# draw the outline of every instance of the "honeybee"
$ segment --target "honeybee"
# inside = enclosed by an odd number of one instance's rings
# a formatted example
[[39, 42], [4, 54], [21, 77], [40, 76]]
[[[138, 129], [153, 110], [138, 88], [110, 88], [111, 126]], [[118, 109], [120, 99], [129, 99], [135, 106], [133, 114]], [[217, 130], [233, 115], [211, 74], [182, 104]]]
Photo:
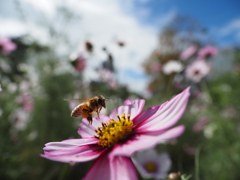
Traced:
[[102, 107], [106, 108], [105, 102], [106, 98], [104, 96], [100, 95], [101, 96], [95, 96], [85, 100], [77, 99], [64, 99], [68, 101], [74, 100], [80, 102], [80, 104], [73, 109], [71, 113], [71, 117], [77, 117], [81, 116], [85, 118], [89, 121], [89, 124], [92, 124], [92, 115], [95, 111], [97, 114], [99, 118], [99, 114], [102, 108]]

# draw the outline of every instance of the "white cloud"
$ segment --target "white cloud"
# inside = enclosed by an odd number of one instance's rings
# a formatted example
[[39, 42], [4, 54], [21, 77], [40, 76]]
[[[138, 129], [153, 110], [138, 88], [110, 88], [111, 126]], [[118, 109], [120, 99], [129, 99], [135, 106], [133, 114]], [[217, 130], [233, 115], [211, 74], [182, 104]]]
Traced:
[[219, 32], [220, 32], [220, 35], [225, 36], [229, 35], [230, 34], [240, 30], [240, 19], [235, 19], [233, 20], [226, 25], [222, 28], [221, 28]]
[[31, 4], [35, 9], [37, 9], [42, 12], [50, 16], [53, 16], [56, 11], [56, 5], [59, 4], [60, 1], [54, 0], [43, 0], [39, 1], [35, 0], [20, 0], [23, 2]]
[[0, 18], [0, 24], [1, 24], [3, 28], [0, 28], [0, 36], [10, 36], [14, 37], [28, 34], [36, 38], [39, 38], [37, 39], [40, 43], [44, 44], [47, 44], [49, 41], [49, 35], [43, 27], [33, 23], [27, 23], [14, 19], [4, 19]]
[[2, 27], [1, 29], [0, 27], [0, 36], [18, 36], [20, 34], [24, 34], [26, 31], [26, 26], [24, 24], [17, 20], [13, 19], [6, 19], [0, 18], [0, 23]]
[[[96, 51], [94, 60], [90, 61], [88, 69], [85, 72], [85, 77], [89, 79], [93, 78], [97, 75], [94, 72], [93, 68], [99, 65], [103, 59], [97, 60], [95, 59], [99, 57], [103, 57], [102, 47], [107, 46], [110, 52], [114, 55], [115, 61], [114, 60], [120, 82], [129, 85], [130, 89], [139, 92], [143, 92], [146, 85], [146, 79], [141, 80], [130, 77], [126, 73], [125, 69], [132, 69], [140, 74], [143, 74], [142, 64], [144, 60], [156, 46], [157, 42], [157, 36], [159, 28], [143, 25], [138, 22], [137, 18], [130, 14], [127, 14], [123, 7], [120, 6], [121, 1], [119, 0], [111, 1], [113, 0], [80, 0], [82, 1], [74, 0], [69, 0], [63, 4], [75, 13], [79, 14], [81, 18], [80, 22], [76, 21], [67, 27], [68, 37], [72, 42], [82, 44], [87, 39], [92, 39]], [[10, 24], [7, 29], [12, 30], [11, 35], [15, 32], [24, 32], [24, 30], [34, 35], [39, 39], [47, 39], [48, 37], [46, 33], [36, 23], [35, 25], [31, 24], [25, 25], [16, 20], [5, 20], [4, 24]], [[34, 0], [21, 0], [21, 1], [32, 5], [32, 6], [52, 19], [56, 16], [56, 7], [59, 1], [53, 0], [36, 1]], [[117, 46], [115, 40], [117, 39], [122, 40], [126, 43], [126, 47], [120, 48]], [[171, 12], [168, 16], [172, 16]], [[125, 8], [132, 8], [129, 6]], [[164, 17], [168, 19], [170, 17]]]

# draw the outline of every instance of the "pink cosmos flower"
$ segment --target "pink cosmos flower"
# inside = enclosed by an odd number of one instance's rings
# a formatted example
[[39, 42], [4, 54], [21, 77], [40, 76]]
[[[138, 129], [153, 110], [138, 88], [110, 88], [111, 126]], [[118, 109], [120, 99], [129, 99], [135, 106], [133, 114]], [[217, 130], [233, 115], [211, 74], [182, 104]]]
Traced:
[[207, 57], [216, 55], [218, 53], [218, 49], [216, 47], [210, 46], [206, 46], [202, 48], [201, 48], [198, 53], [199, 58], [207, 58]]
[[184, 148], [183, 148], [186, 153], [190, 155], [195, 155], [197, 150], [197, 149], [198, 148], [194, 147], [188, 145], [185, 145]]
[[24, 94], [18, 97], [19, 104], [20, 103], [21, 103], [23, 107], [23, 109], [27, 112], [31, 112], [33, 110], [34, 106], [32, 97], [26, 94]]
[[210, 121], [207, 117], [203, 116], [201, 117], [200, 117], [198, 121], [193, 127], [193, 131], [197, 133], [203, 130], [203, 129], [209, 122]]
[[17, 48], [17, 45], [13, 42], [12, 42], [10, 38], [6, 37], [0, 37], [0, 46], [2, 50], [2, 53], [6, 55], [13, 51]]
[[86, 66], [86, 58], [82, 55], [80, 54], [77, 58], [74, 66], [77, 72], [78, 71], [80, 73], [82, 73]]
[[190, 86], [181, 93], [161, 105], [153, 106], [142, 112], [145, 104], [145, 100], [141, 99], [130, 101], [132, 100], [126, 100], [123, 105], [114, 110], [109, 117], [101, 115], [100, 118], [93, 118], [93, 122], [91, 126], [87, 120], [88, 119], [83, 119], [78, 132], [83, 137], [80, 139], [70, 139], [59, 142], [50, 142], [45, 145], [43, 157], [51, 160], [69, 163], [76, 162], [83, 162], [92, 160], [97, 158], [90, 169], [85, 176], [83, 180], [127, 180], [129, 179], [134, 180], [138, 179], [135, 167], [130, 157], [135, 152], [153, 147], [157, 144], [178, 137], [183, 133], [184, 129], [183, 124], [170, 129], [180, 118], [185, 110], [190, 93], [189, 92]]
[[193, 45], [189, 47], [184, 51], [180, 54], [180, 58], [181, 60], [185, 60], [189, 59], [192, 55], [196, 53], [197, 49], [197, 46]]
[[151, 71], [153, 72], [157, 72], [161, 71], [162, 67], [163, 66], [159, 63], [154, 63], [151, 67]]
[[116, 79], [115, 81], [113, 72], [107, 69], [96, 69], [96, 70], [100, 76], [99, 75], [100, 80], [106, 83], [108, 83], [108, 84], [111, 88], [116, 89], [118, 85]]
[[187, 78], [195, 82], [198, 82], [210, 72], [211, 68], [211, 67], [205, 60], [201, 60], [199, 59], [195, 61], [191, 64], [192, 65], [187, 66], [186, 71], [185, 73]]

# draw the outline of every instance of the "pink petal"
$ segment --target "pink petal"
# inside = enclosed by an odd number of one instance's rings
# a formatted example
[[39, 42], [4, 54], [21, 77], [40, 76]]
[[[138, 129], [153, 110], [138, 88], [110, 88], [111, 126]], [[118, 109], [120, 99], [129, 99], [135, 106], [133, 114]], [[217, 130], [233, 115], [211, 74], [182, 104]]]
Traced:
[[[165, 105], [161, 107], [163, 108], [159, 108], [158, 111], [149, 118], [147, 119], [142, 123], [141, 123], [140, 127], [135, 130], [135, 131], [139, 133], [141, 132], [160, 131], [161, 131], [170, 127], [174, 125], [180, 118], [185, 110], [185, 109], [187, 105], [188, 99], [190, 95], [189, 91], [190, 87], [188, 87], [181, 93], [176, 96], [167, 103], [163, 104]], [[146, 114], [147, 113], [151, 111], [152, 110], [147, 110]], [[143, 119], [139, 120], [142, 121], [142, 120]]]
[[52, 160], [57, 161], [70, 163], [73, 162], [84, 162], [92, 160], [96, 158], [104, 152], [106, 150], [101, 147], [97, 145], [83, 145], [85, 146], [81, 146], [72, 148], [71, 147], [53, 151], [49, 151], [45, 150], [44, 153], [46, 154], [40, 155], [43, 157]]
[[127, 99], [124, 101], [124, 105], [131, 105], [133, 102], [131, 100]]
[[99, 128], [97, 127], [102, 127], [102, 122], [106, 122], [110, 120], [110, 118], [108, 116], [100, 115], [100, 118], [96, 117], [93, 117], [93, 121], [91, 126], [86, 118], [83, 118], [82, 123], [81, 122], [80, 127], [78, 131], [78, 134], [82, 136], [83, 137], [94, 137], [94, 135], [96, 135], [95, 129]]
[[111, 179], [111, 175], [110, 162], [108, 156], [108, 152], [107, 151], [101, 155], [93, 164], [83, 179], [84, 180], [113, 180]]
[[74, 148], [79, 146], [92, 144], [96, 144], [98, 143], [98, 139], [94, 138], [84, 138], [80, 139], [70, 139], [59, 142], [51, 142], [44, 145], [47, 147], [43, 148], [46, 151], [53, 151], [57, 150], [64, 149]]
[[131, 115], [131, 119], [133, 119], [139, 115], [142, 111], [144, 107], [145, 101], [144, 99], [136, 99], [138, 100], [131, 101], [129, 100], [124, 102], [128, 105], [125, 105], [121, 106], [114, 110], [113, 111], [110, 115], [109, 117], [112, 119], [116, 119], [116, 116], [117, 114], [121, 116], [124, 112], [126, 115], [126, 117], [129, 113]]
[[157, 144], [164, 141], [175, 138], [179, 136], [183, 133], [184, 129], [184, 126], [181, 125], [173, 128], [166, 131], [160, 132], [162, 133], [157, 132], [145, 134], [136, 134], [133, 138], [122, 144], [119, 144], [115, 145], [110, 155], [113, 156], [131, 156], [134, 152], [142, 150], [153, 147]]
[[98, 180], [136, 180], [138, 179], [135, 167], [130, 158], [118, 156], [116, 157], [108, 157], [109, 153], [107, 151], [101, 155], [94, 163], [83, 179], [84, 180], [93, 180], [91, 179]]
[[141, 126], [140, 122], [141, 123], [143, 122], [152, 116], [158, 111], [163, 108], [163, 106], [167, 104], [168, 102], [168, 101], [164, 103], [160, 106], [153, 106], [149, 108], [141, 114], [136, 118], [133, 120], [136, 127], [137, 126]]
[[200, 58], [204, 58], [208, 56], [212, 56], [217, 54], [218, 53], [218, 49], [216, 47], [210, 46], [206, 46], [202, 48], [201, 48], [198, 53], [198, 54]]
[[181, 52], [180, 58], [181, 60], [185, 60], [191, 57], [197, 50], [197, 46], [193, 45], [189, 47], [182, 53]]
[[115, 157], [111, 157], [111, 180], [137, 180], [138, 178], [137, 174], [136, 169], [131, 159], [127, 157], [121, 156], [117, 156]]

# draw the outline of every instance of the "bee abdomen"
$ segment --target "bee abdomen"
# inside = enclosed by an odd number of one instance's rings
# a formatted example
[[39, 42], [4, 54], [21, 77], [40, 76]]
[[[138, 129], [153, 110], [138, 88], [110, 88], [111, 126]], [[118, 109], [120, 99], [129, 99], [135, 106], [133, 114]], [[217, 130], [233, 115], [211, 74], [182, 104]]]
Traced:
[[77, 117], [81, 115], [82, 113], [82, 108], [81, 110], [80, 106], [77, 106], [71, 113], [71, 117]]

